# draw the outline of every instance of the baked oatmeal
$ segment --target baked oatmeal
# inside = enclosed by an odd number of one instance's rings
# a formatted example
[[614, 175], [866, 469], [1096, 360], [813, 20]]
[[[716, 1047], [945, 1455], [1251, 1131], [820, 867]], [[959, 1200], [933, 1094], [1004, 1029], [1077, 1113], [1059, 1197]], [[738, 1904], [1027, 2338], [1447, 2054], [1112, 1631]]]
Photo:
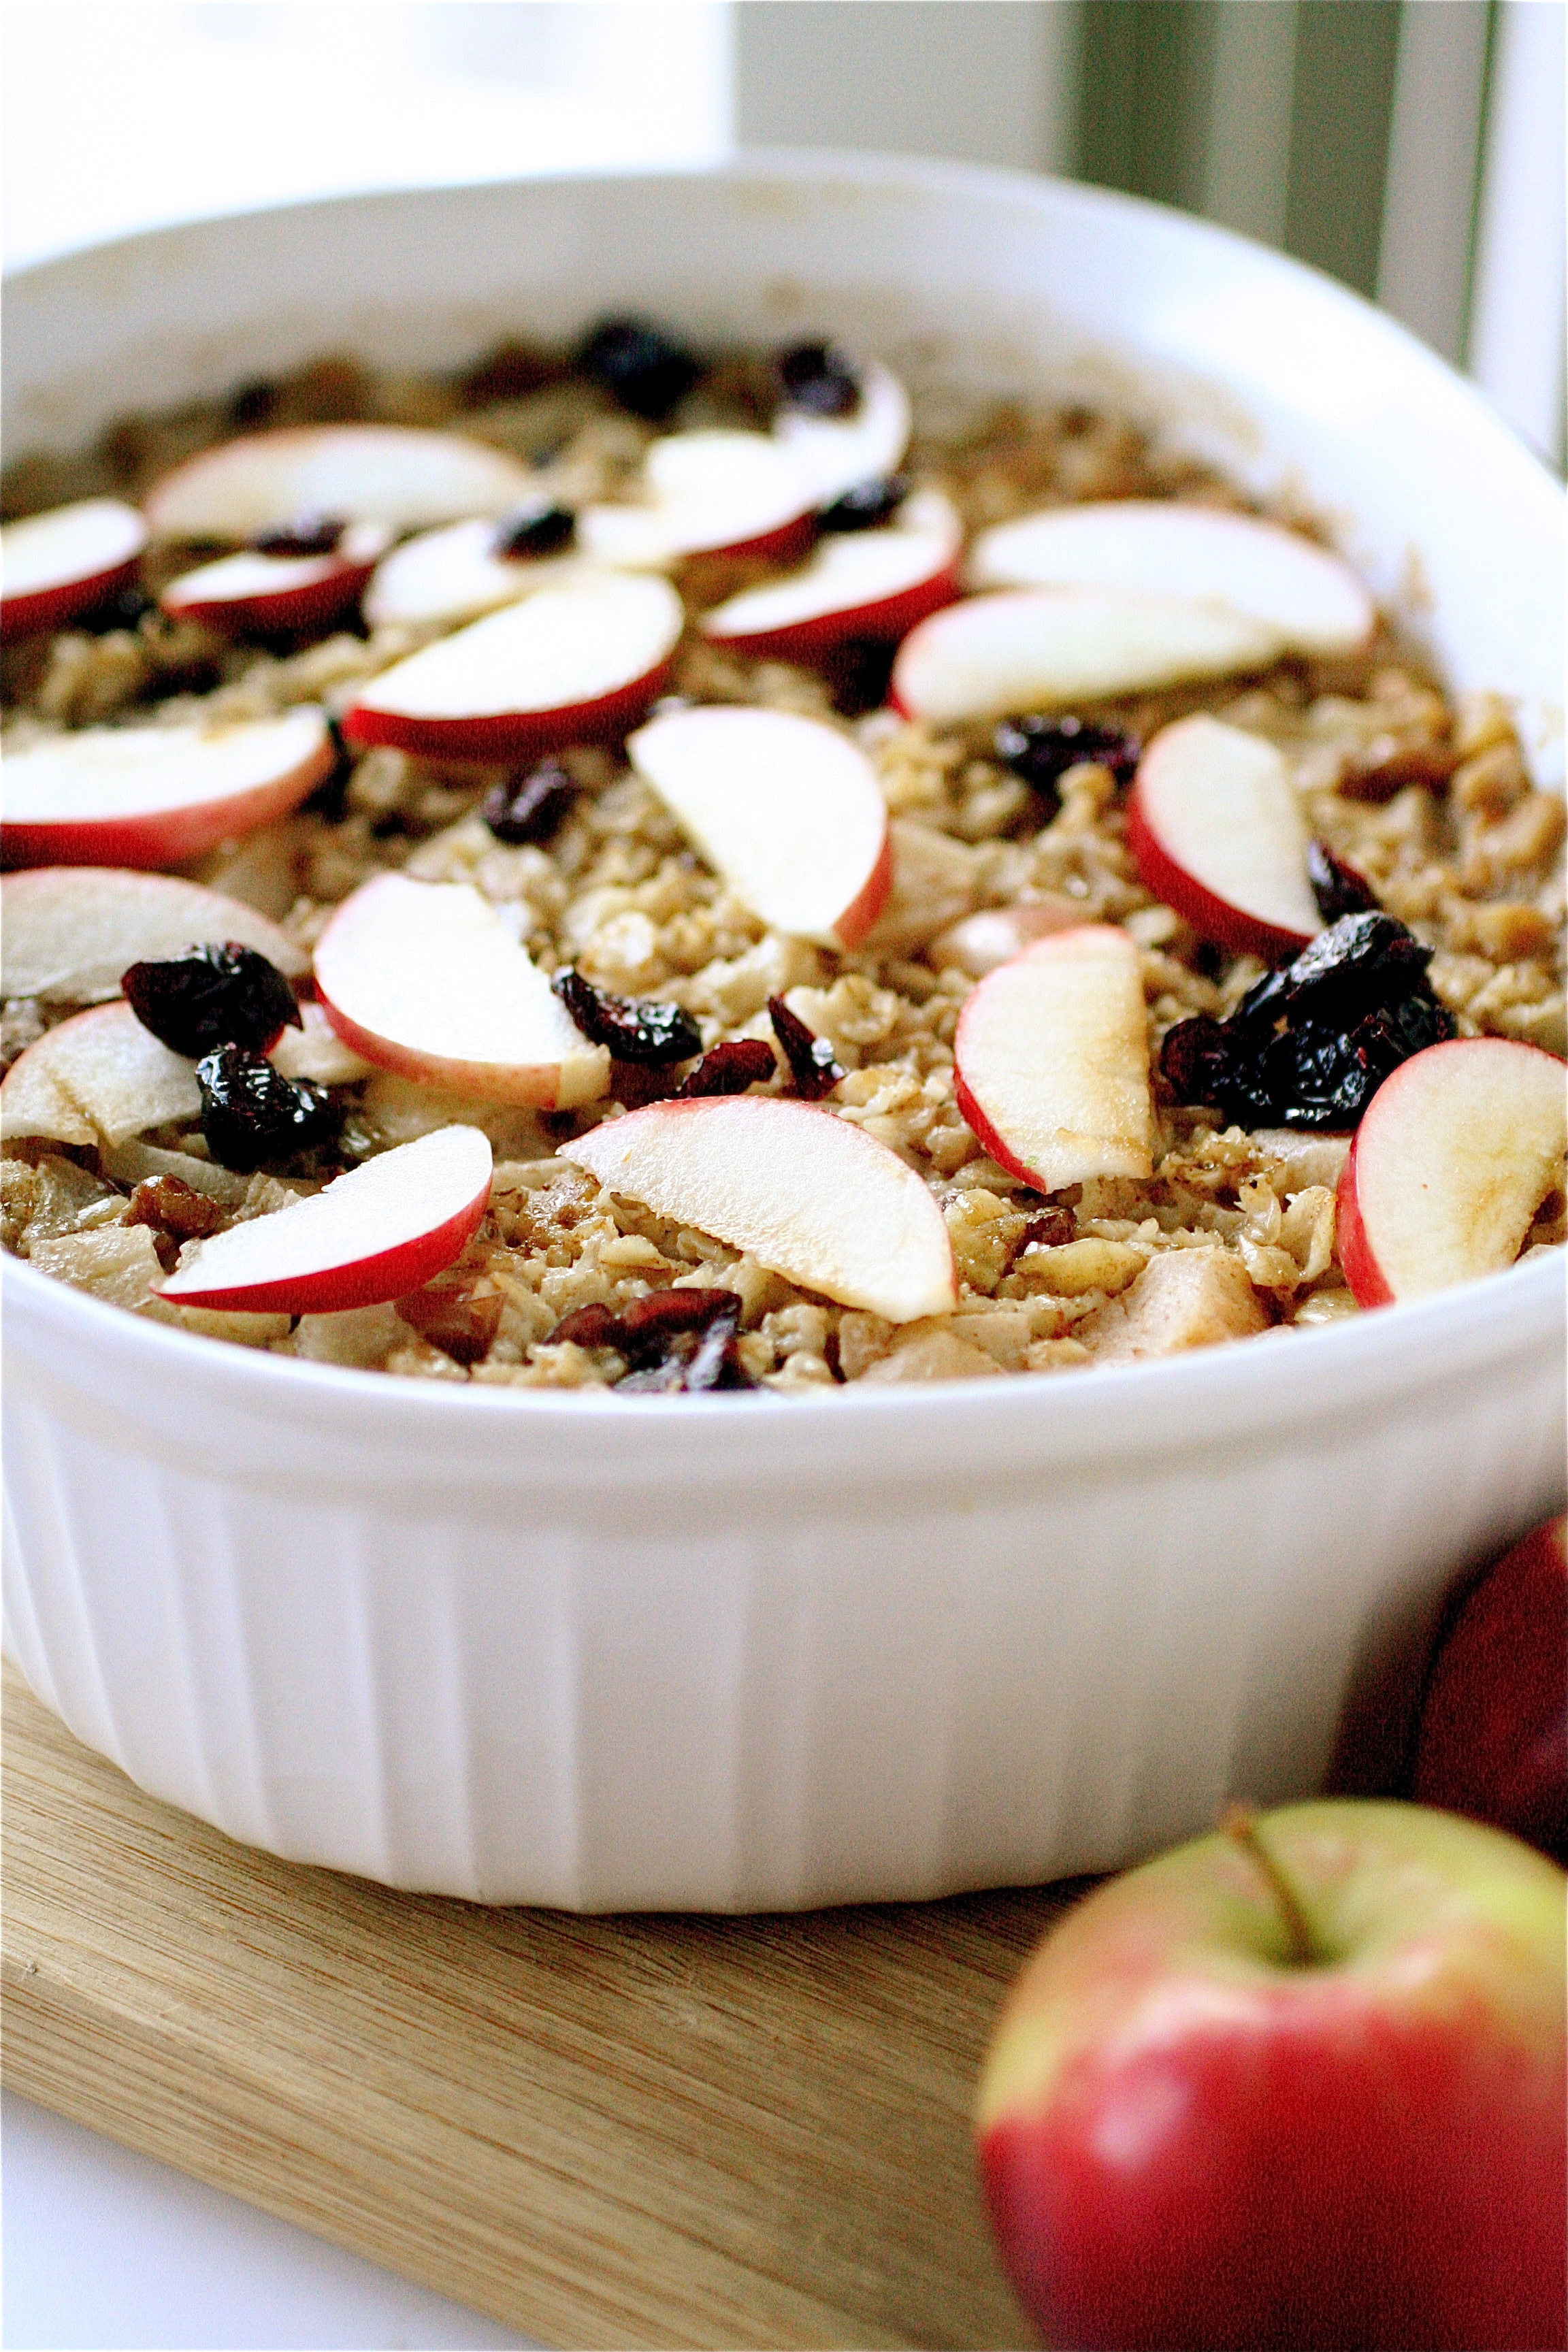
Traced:
[[[78, 509], [77, 611], [61, 617], [47, 562], [5, 612], [5, 1246], [48, 1274], [145, 1317], [286, 1356], [486, 1386], [685, 1392], [1069, 1371], [1347, 1318], [1384, 1295], [1347, 1247], [1345, 1162], [1390, 1076], [1459, 1040], [1498, 1040], [1536, 1055], [1481, 1060], [1472, 1128], [1525, 1069], [1524, 1160], [1489, 1266], [1564, 1241], [1560, 1084], [1564, 1039], [1563, 799], [1531, 782], [1508, 702], [1484, 694], [1452, 702], [1381, 615], [1313, 633], [1312, 599], [1365, 597], [1297, 512], [1273, 517], [1127, 417], [1015, 404], [898, 421], [901, 386], [824, 344], [695, 357], [654, 328], [614, 321], [566, 355], [510, 342], [451, 378], [380, 374], [342, 357], [170, 414], [123, 419], [79, 457], [19, 459], [4, 482], [7, 524]], [[216, 1244], [454, 1129], [489, 1139], [484, 1180], [400, 1293], [220, 1277]], [[100, 775], [139, 759], [160, 779], [123, 822]], [[1226, 602], [1233, 542], [1254, 566], [1255, 610]], [[1044, 678], [1035, 646], [1041, 614], [1073, 638]], [[1211, 858], [1202, 827], [1213, 804], [1241, 863]], [[1271, 613], [1263, 558], [1283, 565], [1286, 624]], [[1160, 575], [1169, 517], [1184, 589]]]

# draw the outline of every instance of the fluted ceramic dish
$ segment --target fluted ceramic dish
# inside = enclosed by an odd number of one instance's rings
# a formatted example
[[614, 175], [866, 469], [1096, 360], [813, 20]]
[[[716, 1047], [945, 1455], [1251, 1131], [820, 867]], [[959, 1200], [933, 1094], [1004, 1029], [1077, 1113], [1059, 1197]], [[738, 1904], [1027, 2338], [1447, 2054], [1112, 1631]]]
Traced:
[[[6, 1263], [5, 1646], [42, 1699], [142, 1786], [249, 1843], [406, 1886], [569, 1907], [758, 1909], [948, 1892], [1110, 1866], [1207, 1823], [1227, 1792], [1274, 1801], [1321, 1784], [1346, 1717], [1415, 1660], [1453, 1570], [1563, 1504], [1563, 1271], [1541, 1261], [1423, 1303], [1145, 1367], [799, 1400], [468, 1391], [268, 1358], [143, 1322]], [[67, 258], [13, 281], [6, 324], [8, 448], [79, 443], [115, 413], [212, 392], [336, 348], [408, 369], [458, 363], [510, 331], [566, 336], [600, 310], [637, 307], [702, 337], [834, 331], [928, 385], [1077, 394], [1138, 408], [1258, 488], [1302, 488], [1375, 589], [1431, 649], [1450, 686], [1515, 693], [1547, 773], [1562, 694], [1562, 506], [1558, 489], [1464, 385], [1401, 331], [1324, 279], [1218, 231], [1134, 202], [1034, 179], [885, 160], [764, 157], [710, 176], [574, 180], [354, 198], [182, 228]]]

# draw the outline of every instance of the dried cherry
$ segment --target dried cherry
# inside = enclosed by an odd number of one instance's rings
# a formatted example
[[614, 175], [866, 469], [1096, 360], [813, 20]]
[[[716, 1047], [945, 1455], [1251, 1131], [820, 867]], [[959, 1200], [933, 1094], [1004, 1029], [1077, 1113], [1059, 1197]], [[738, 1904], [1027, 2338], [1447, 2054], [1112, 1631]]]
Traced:
[[776, 356], [775, 369], [784, 405], [818, 416], [840, 416], [851, 414], [859, 406], [861, 393], [859, 380], [845, 354], [827, 341], [813, 341], [788, 347]]
[[1109, 769], [1120, 787], [1131, 782], [1141, 755], [1141, 744], [1131, 733], [1086, 721], [1073, 715], [1053, 717], [1027, 714], [1002, 720], [995, 729], [993, 740], [995, 757], [1043, 800], [1053, 816], [1060, 806], [1059, 782], [1072, 766], [1089, 761]]
[[561, 763], [549, 760], [519, 776], [508, 777], [491, 788], [481, 804], [479, 815], [495, 838], [509, 845], [540, 844], [554, 833], [579, 788]]
[[830, 1041], [816, 1035], [787, 1005], [781, 994], [768, 998], [768, 1012], [778, 1043], [787, 1060], [796, 1093], [808, 1102], [820, 1099], [832, 1090], [846, 1073], [835, 1057]]
[[1336, 856], [1324, 842], [1314, 840], [1309, 844], [1306, 863], [1309, 881], [1320, 913], [1326, 924], [1332, 924], [1345, 915], [1370, 910], [1378, 906], [1375, 893], [1361, 870]]
[[233, 941], [196, 945], [174, 958], [136, 962], [121, 975], [121, 986], [139, 1023], [172, 1051], [195, 1060], [221, 1045], [234, 1045], [262, 1054], [273, 1045], [285, 1026], [301, 1027], [301, 1017], [292, 987], [285, 975], [258, 950]]
[[1048, 1205], [1032, 1215], [1019, 1237], [1015, 1253], [1016, 1257], [1031, 1246], [1058, 1247], [1070, 1243], [1076, 1238], [1076, 1222], [1071, 1210], [1059, 1205]]
[[690, 1058], [701, 1053], [701, 1033], [690, 1015], [675, 1003], [626, 1000], [596, 987], [573, 968], [554, 975], [552, 987], [579, 1029], [594, 1043], [606, 1045], [616, 1058], [642, 1066], [658, 1066]]
[[689, 351], [657, 326], [636, 318], [605, 320], [588, 334], [577, 355], [580, 367], [630, 412], [650, 422], [663, 422], [700, 377], [700, 364]]
[[679, 1099], [742, 1094], [753, 1083], [765, 1082], [774, 1075], [777, 1066], [773, 1048], [762, 1039], [748, 1038], [725, 1041], [710, 1050], [678, 1089]]
[[618, 1392], [670, 1393], [745, 1389], [756, 1385], [741, 1362], [735, 1347], [742, 1305], [737, 1295], [726, 1290], [685, 1287], [655, 1292], [633, 1301], [619, 1318], [600, 1303], [570, 1313], [550, 1333], [548, 1345], [570, 1341], [586, 1349], [613, 1348], [627, 1359], [628, 1370], [616, 1384]]
[[823, 533], [838, 534], [877, 528], [888, 522], [910, 494], [908, 478], [897, 474], [886, 477], [875, 478], [856, 484], [817, 512], [817, 527]]
[[502, 519], [497, 525], [489, 548], [492, 556], [501, 561], [528, 560], [555, 552], [570, 543], [575, 533], [575, 512], [545, 499], [522, 509]]
[[429, 1288], [414, 1293], [396, 1303], [397, 1316], [453, 1361], [466, 1365], [482, 1361], [494, 1339], [504, 1303], [498, 1295], [477, 1297], [460, 1288]]
[[214, 1159], [224, 1167], [244, 1174], [330, 1139], [336, 1129], [338, 1115], [325, 1088], [310, 1081], [287, 1080], [263, 1055], [226, 1044], [197, 1061], [195, 1074], [202, 1098], [202, 1131]]
[[257, 552], [280, 557], [310, 557], [334, 554], [348, 525], [343, 519], [312, 512], [296, 517], [284, 524], [268, 529], [256, 535], [250, 544]]
[[1345, 915], [1315, 939], [1289, 966], [1263, 976], [1225, 1023], [1205, 1014], [1174, 1025], [1161, 1046], [1161, 1071], [1180, 1102], [1215, 1104], [1227, 1118], [1247, 1125], [1275, 1124], [1307, 1131], [1353, 1128], [1381, 1084], [1405, 1059], [1455, 1034], [1455, 1020], [1432, 990], [1426, 972], [1432, 954], [1393, 916], [1374, 908]]

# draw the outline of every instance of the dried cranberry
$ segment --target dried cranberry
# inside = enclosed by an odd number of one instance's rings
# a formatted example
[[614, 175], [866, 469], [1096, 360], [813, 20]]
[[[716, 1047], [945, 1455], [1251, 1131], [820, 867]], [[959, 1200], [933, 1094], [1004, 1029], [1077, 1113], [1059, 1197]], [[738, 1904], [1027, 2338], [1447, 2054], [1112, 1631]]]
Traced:
[[[721, 1291], [668, 1291], [634, 1303], [623, 1318], [633, 1356], [646, 1352], [651, 1339], [661, 1351], [655, 1361], [636, 1366], [616, 1384], [617, 1393], [686, 1393], [752, 1388], [755, 1384], [739, 1360], [736, 1345], [742, 1303], [733, 1293]], [[631, 1328], [638, 1309], [647, 1310], [639, 1326]], [[666, 1318], [678, 1312], [682, 1319], [673, 1324]]]
[[585, 339], [578, 353], [578, 365], [630, 412], [650, 422], [663, 422], [698, 379], [701, 369], [692, 354], [658, 327], [637, 319], [610, 319], [600, 323]]
[[300, 557], [323, 556], [335, 552], [347, 527], [344, 519], [312, 513], [298, 516], [284, 524], [268, 529], [256, 535], [250, 544], [257, 552], [280, 557]]
[[689, 1014], [675, 1004], [647, 1001], [631, 1002], [600, 990], [572, 968], [554, 976], [552, 987], [579, 1029], [594, 1043], [606, 1045], [618, 1059], [644, 1066], [658, 1066], [690, 1058], [701, 1052], [701, 1033]]
[[846, 717], [856, 718], [886, 706], [889, 697], [891, 669], [898, 648], [896, 641], [846, 638], [823, 650], [817, 664], [837, 710]]
[[213, 1157], [222, 1166], [244, 1174], [330, 1139], [337, 1125], [337, 1113], [325, 1088], [309, 1081], [289, 1081], [261, 1055], [227, 1044], [197, 1061], [195, 1074], [202, 1098], [202, 1130]]
[[621, 1324], [610, 1308], [602, 1304], [593, 1304], [574, 1310], [560, 1320], [550, 1333], [547, 1344], [555, 1345], [570, 1342], [586, 1349], [620, 1346]]
[[266, 379], [253, 379], [239, 386], [230, 398], [228, 408], [229, 418], [234, 425], [243, 429], [250, 429], [264, 424], [273, 413], [277, 404], [278, 395], [276, 384]]
[[455, 1362], [466, 1365], [482, 1361], [493, 1341], [500, 1318], [502, 1301], [498, 1295], [477, 1297], [458, 1288], [426, 1288], [397, 1302], [396, 1315]]
[[301, 1018], [292, 987], [283, 973], [257, 950], [234, 942], [196, 945], [175, 958], [136, 962], [122, 974], [121, 986], [139, 1022], [172, 1051], [195, 1060], [220, 1045], [237, 1045], [260, 1054], [272, 1045], [285, 1026], [301, 1027]]
[[146, 1179], [132, 1191], [125, 1221], [129, 1225], [144, 1224], [175, 1239], [205, 1238], [217, 1231], [224, 1222], [225, 1212], [218, 1202], [173, 1174]]
[[768, 1081], [778, 1067], [773, 1047], [762, 1039], [736, 1039], [723, 1042], [709, 1051], [679, 1088], [679, 1098], [736, 1095], [745, 1092], [751, 1084]]
[[510, 845], [542, 843], [552, 835], [579, 788], [560, 763], [549, 760], [520, 776], [509, 777], [492, 787], [484, 799], [479, 814], [496, 839]]
[[1076, 764], [1091, 762], [1109, 769], [1119, 786], [1124, 786], [1132, 780], [1142, 751], [1138, 740], [1126, 731], [1098, 725], [1069, 715], [1051, 718], [1030, 714], [1003, 720], [994, 733], [994, 756], [1039, 795], [1054, 814], [1060, 805], [1059, 784], [1064, 774]]
[[888, 522], [910, 493], [907, 478], [897, 474], [882, 478], [874, 478], [857, 484], [817, 512], [817, 528], [824, 533], [847, 533], [879, 527]]
[[781, 995], [768, 998], [768, 1009], [774, 1033], [789, 1065], [795, 1090], [801, 1097], [810, 1102], [825, 1097], [846, 1074], [836, 1059], [829, 1040], [816, 1036], [803, 1021], [790, 1010]]
[[504, 561], [532, 559], [558, 551], [572, 541], [576, 528], [574, 511], [546, 500], [505, 516], [498, 524], [489, 548], [492, 557]]
[[620, 1318], [624, 1351], [637, 1356], [679, 1333], [705, 1330], [714, 1320], [726, 1315], [739, 1318], [741, 1303], [736, 1294], [721, 1288], [700, 1289], [688, 1286], [649, 1293], [629, 1304]]
[[856, 412], [862, 397], [859, 381], [846, 356], [828, 341], [805, 341], [781, 352], [774, 363], [784, 405], [818, 416], [841, 416]]
[[495, 346], [464, 373], [458, 383], [458, 395], [464, 408], [473, 409], [522, 398], [556, 379], [561, 373], [560, 363], [542, 350], [512, 338]]
[[1432, 953], [1392, 916], [1375, 908], [1345, 915], [1312, 941], [1287, 968], [1264, 975], [1224, 1024], [1205, 1015], [1175, 1025], [1163, 1041], [1161, 1070], [1180, 1101], [1216, 1105], [1227, 1118], [1247, 1124], [1276, 1124], [1308, 1131], [1354, 1127], [1381, 1084], [1404, 1059], [1456, 1034], [1452, 1016], [1432, 991], [1426, 973]]
[[1324, 842], [1314, 840], [1308, 845], [1307, 874], [1318, 908], [1325, 923], [1331, 924], [1346, 915], [1376, 908], [1377, 898], [1367, 879], [1356, 867], [1337, 857]]

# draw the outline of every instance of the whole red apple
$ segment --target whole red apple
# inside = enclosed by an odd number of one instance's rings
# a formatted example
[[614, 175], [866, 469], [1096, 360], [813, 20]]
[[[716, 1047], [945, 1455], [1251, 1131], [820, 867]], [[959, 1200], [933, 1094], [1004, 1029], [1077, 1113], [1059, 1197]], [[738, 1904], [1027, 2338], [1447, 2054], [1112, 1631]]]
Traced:
[[1568, 1860], [1568, 1555], [1563, 1517], [1533, 1529], [1488, 1571], [1465, 1601], [1436, 1656], [1419, 1717], [1413, 1788], [1415, 1800], [1501, 1827], [1563, 1860]]
[[1020, 2297], [1052, 2345], [1159, 2352], [1270, 2347], [1393, 2348], [1562, 2347], [1565, 2323], [1565, 2195], [1564, 1874], [1513, 1839], [1447, 1814], [1392, 1802], [1327, 1801], [1289, 1808], [1176, 1850], [1095, 1889], [1043, 1942], [1008, 1998], [983, 2072], [977, 2118], [979, 2163], [1003, 2259]]

